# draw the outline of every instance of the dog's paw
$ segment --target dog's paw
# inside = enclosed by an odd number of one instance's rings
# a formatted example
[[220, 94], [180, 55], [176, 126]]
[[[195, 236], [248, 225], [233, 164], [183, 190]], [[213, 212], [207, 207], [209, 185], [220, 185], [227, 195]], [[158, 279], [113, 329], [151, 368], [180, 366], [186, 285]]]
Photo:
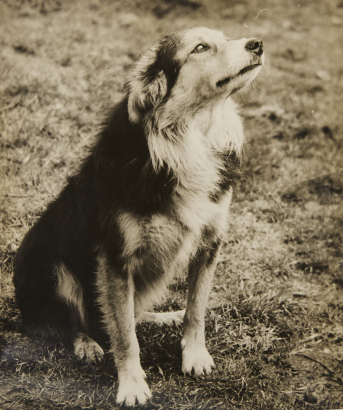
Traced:
[[171, 322], [177, 324], [181, 324], [183, 321], [185, 313], [185, 310], [179, 310], [181, 311], [172, 312], [173, 314], [171, 316]]
[[205, 346], [201, 344], [192, 343], [183, 339], [182, 342], [182, 370], [184, 374], [188, 374], [196, 376], [200, 376], [206, 374], [210, 374], [213, 366], [215, 366], [212, 358], [208, 352]]
[[119, 383], [118, 391], [116, 400], [117, 404], [124, 404], [127, 406], [135, 406], [137, 402], [139, 404], [144, 404], [152, 395], [150, 390], [145, 380], [145, 375], [143, 371], [140, 375], [128, 375], [122, 378]]
[[137, 321], [138, 323], [143, 322], [152, 322], [158, 325], [165, 325], [163, 324], [169, 325], [178, 324], [182, 323], [185, 313], [185, 310], [179, 310], [181, 311], [167, 312], [158, 312], [160, 313], [152, 312], [144, 312], [139, 316]]
[[103, 359], [104, 353], [102, 348], [92, 339], [83, 333], [79, 333], [74, 341], [74, 352], [77, 357], [81, 360], [88, 362], [94, 363], [99, 362]]

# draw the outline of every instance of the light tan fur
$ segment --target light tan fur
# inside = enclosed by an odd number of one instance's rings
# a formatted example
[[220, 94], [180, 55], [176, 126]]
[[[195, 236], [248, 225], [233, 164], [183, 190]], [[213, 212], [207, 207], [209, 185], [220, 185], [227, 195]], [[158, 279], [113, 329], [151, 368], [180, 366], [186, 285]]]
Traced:
[[139, 318], [136, 322], [136, 323], [147, 322], [152, 322], [159, 325], [166, 324], [177, 324], [182, 323], [185, 314], [185, 310], [178, 310], [180, 311], [170, 312], [158, 312], [160, 313], [152, 312], [142, 312], [142, 313], [139, 317]]
[[76, 278], [68, 270], [64, 264], [60, 264], [55, 270], [55, 272], [57, 279], [57, 285], [56, 292], [59, 297], [66, 302], [67, 305], [73, 307], [77, 312], [77, 316], [80, 318], [82, 326], [85, 326], [86, 321], [84, 304], [82, 288], [80, 284]]

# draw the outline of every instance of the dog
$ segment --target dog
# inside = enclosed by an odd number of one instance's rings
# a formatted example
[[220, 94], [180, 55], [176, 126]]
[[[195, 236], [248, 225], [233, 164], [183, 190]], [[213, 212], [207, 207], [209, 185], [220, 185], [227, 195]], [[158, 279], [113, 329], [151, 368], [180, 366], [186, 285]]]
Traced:
[[[182, 372], [197, 376], [210, 373], [214, 363], [205, 346], [205, 308], [223, 237], [226, 231], [233, 184], [239, 174], [244, 138], [242, 122], [231, 95], [250, 83], [258, 74], [264, 62], [263, 42], [257, 39], [229, 40], [222, 32], [201, 27], [175, 33], [165, 37], [146, 52], [134, 66], [128, 79], [124, 98], [111, 112], [89, 155], [54, 202], [50, 204], [37, 222], [26, 235], [16, 255], [14, 266], [14, 280], [16, 299], [22, 315], [24, 329], [30, 335], [57, 336], [73, 344], [75, 355], [92, 363], [103, 358], [103, 350], [93, 338], [96, 333], [96, 326], [101, 323], [109, 337], [118, 373], [117, 402], [130, 406], [146, 402], [151, 396], [139, 358], [139, 348], [134, 325], [141, 320], [159, 323], [183, 321], [184, 332], [182, 342]], [[185, 311], [161, 313], [148, 312], [149, 308], [160, 301], [172, 279], [183, 272], [188, 272], [187, 307]]]

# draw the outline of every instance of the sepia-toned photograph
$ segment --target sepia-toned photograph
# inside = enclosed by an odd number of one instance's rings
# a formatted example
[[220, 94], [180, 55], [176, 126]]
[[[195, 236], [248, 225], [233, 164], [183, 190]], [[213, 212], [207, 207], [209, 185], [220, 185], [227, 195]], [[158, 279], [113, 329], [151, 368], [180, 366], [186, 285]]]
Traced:
[[0, 410], [106, 410], [124, 408], [174, 410], [343, 410], [343, 0], [0, 0]]

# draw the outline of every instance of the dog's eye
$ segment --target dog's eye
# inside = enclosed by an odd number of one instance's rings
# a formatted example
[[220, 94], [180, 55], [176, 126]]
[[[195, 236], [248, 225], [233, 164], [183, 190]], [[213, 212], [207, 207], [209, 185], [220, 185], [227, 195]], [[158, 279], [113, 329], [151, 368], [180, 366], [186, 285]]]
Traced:
[[194, 53], [201, 53], [207, 51], [209, 48], [209, 46], [202, 44], [198, 44], [200, 45], [197, 45], [195, 49], [191, 52]]

